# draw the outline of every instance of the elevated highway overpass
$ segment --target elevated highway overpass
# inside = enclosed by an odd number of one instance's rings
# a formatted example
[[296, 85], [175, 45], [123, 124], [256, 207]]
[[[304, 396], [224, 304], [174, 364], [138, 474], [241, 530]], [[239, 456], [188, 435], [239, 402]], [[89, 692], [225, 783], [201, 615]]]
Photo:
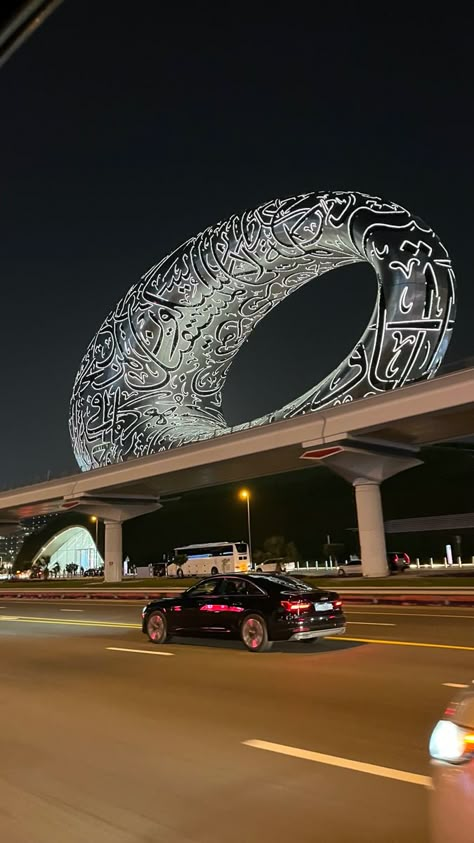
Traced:
[[168, 497], [202, 488], [300, 469], [307, 470], [323, 458], [328, 466], [354, 485], [364, 573], [372, 576], [386, 573], [385, 541], [380, 486], [384, 479], [420, 463], [418, 453], [421, 446], [474, 435], [474, 366], [380, 395], [259, 427], [251, 427], [157, 454], [0, 493], [0, 532], [6, 532], [21, 520], [34, 514], [73, 509], [99, 515], [105, 522], [105, 546], [106, 580], [120, 580], [122, 555], [121, 536], [123, 521], [161, 508]]

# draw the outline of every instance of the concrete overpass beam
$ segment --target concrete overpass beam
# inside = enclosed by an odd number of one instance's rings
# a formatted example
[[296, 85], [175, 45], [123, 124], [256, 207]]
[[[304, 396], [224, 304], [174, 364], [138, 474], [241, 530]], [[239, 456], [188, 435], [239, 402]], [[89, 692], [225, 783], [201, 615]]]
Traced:
[[354, 483], [361, 555], [363, 576], [374, 577], [383, 577], [389, 575], [385, 537], [383, 513], [380, 484], [365, 478], [359, 478]]
[[104, 562], [105, 566], [104, 577], [106, 582], [119, 582], [122, 580], [123, 566], [122, 543], [122, 521], [116, 521], [104, 520], [105, 532], [105, 547]]

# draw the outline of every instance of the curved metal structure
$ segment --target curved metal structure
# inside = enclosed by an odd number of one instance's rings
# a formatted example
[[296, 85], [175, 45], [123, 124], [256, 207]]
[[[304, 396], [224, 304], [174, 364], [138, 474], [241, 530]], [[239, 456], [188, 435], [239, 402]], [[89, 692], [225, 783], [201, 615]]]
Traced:
[[434, 375], [447, 349], [455, 317], [455, 282], [449, 255], [431, 228], [396, 204], [354, 192], [324, 192], [276, 200], [210, 227], [152, 267], [121, 299], [89, 345], [76, 378], [71, 401], [70, 430], [75, 456], [82, 470], [141, 456], [229, 431], [221, 412], [221, 395], [231, 363], [255, 326], [278, 304], [297, 289], [336, 267], [363, 261], [374, 267], [377, 281], [377, 301], [366, 330], [350, 355], [319, 384], [281, 409], [248, 423], [248, 427], [286, 418], [393, 389]]

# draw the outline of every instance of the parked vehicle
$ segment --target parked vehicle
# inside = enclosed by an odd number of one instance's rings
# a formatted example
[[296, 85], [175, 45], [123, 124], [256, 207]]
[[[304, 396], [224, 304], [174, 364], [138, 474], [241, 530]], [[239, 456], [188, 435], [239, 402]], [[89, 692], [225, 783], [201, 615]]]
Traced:
[[341, 577], [344, 576], [351, 576], [362, 575], [362, 561], [358, 558], [352, 558], [339, 565], [337, 569], [337, 575]]
[[[401, 573], [410, 569], [410, 557], [405, 553], [399, 553], [393, 552], [388, 554], [387, 561], [389, 572], [392, 574]], [[351, 576], [362, 575], [362, 561], [358, 558], [351, 558], [337, 567], [337, 576]]]
[[104, 567], [103, 566], [96, 568], [92, 568], [86, 569], [83, 576], [86, 577], [103, 577], [104, 575]]
[[404, 552], [392, 552], [388, 554], [388, 562], [390, 571], [394, 573], [401, 572], [409, 569], [411, 560], [408, 554]]
[[273, 572], [278, 573], [289, 573], [296, 570], [296, 565], [294, 562], [288, 561], [283, 558], [276, 558], [274, 559], [269, 559], [259, 563], [256, 567], [256, 571], [259, 573], [269, 573]]
[[224, 635], [239, 638], [250, 652], [260, 652], [270, 649], [275, 640], [306, 641], [345, 633], [345, 619], [342, 609], [342, 602], [336, 592], [312, 587], [294, 578], [282, 575], [252, 574], [238, 576], [222, 575], [205, 579], [188, 589], [182, 595], [151, 601], [142, 611], [142, 630], [153, 644], [164, 644], [173, 634], [199, 636], [206, 634], [214, 636]]
[[232, 542], [227, 541], [192, 545], [175, 548], [174, 553], [174, 560], [168, 566], [167, 572], [169, 576], [175, 576], [179, 577], [216, 575], [220, 573], [247, 572], [250, 568], [248, 545], [244, 542]]

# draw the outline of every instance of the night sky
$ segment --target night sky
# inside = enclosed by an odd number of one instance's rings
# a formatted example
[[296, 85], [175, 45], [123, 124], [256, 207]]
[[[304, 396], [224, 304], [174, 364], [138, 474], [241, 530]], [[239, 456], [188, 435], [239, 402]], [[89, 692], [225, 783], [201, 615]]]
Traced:
[[[132, 283], [182, 241], [221, 219], [272, 198], [315, 190], [358, 190], [398, 202], [432, 225], [452, 255], [461, 303], [447, 362], [474, 354], [472, 260], [472, 69], [471, 20], [400, 17], [385, 9], [379, 21], [335, 11], [331, 19], [298, 17], [298, 8], [274, 6], [271, 18], [261, 20], [233, 6], [223, 15], [187, 19], [184, 7], [174, 20], [155, 1], [67, 0], [0, 70], [1, 133], [0, 252], [2, 299], [0, 342], [2, 412], [0, 416], [0, 486], [28, 482], [76, 469], [67, 431], [68, 405], [74, 377], [85, 349], [105, 316]], [[376, 292], [370, 267], [358, 266], [327, 274], [290, 298], [258, 327], [232, 367], [224, 396], [224, 414], [231, 425], [278, 407], [314, 384], [344, 357], [367, 324]]]

